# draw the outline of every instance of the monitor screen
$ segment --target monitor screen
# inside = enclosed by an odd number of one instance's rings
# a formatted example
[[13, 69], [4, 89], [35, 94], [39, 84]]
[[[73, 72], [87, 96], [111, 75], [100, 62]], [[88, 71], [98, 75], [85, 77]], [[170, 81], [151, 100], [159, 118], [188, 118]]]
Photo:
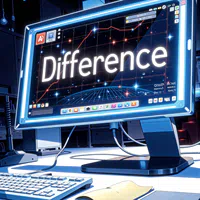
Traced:
[[[30, 52], [30, 60], [25, 62], [24, 66], [26, 69], [28, 61], [29, 69], [22, 70], [27, 78], [26, 90], [20, 91], [24, 97], [26, 105], [22, 113], [27, 125], [43, 126], [45, 123], [53, 126], [60, 125], [82, 124], [86, 122], [95, 123], [109, 121], [110, 119], [119, 120], [148, 117], [155, 111], [154, 115], [171, 116], [188, 114], [192, 112], [192, 82], [193, 74], [191, 62], [193, 43], [192, 36], [182, 32], [184, 28], [187, 33], [185, 21], [186, 17], [186, 1], [144, 1], [140, 4], [129, 1], [116, 3], [82, 12], [62, 17], [30, 26], [31, 36], [31, 43], [24, 53]], [[79, 15], [80, 20], [73, 23], [66, 22], [78, 18]], [[190, 45], [190, 50], [186, 52], [186, 45]], [[30, 32], [28, 37], [26, 43], [30, 43]], [[189, 85], [185, 87], [185, 81], [189, 81]], [[91, 15], [99, 17], [87, 17]], [[63, 121], [58, 123], [59, 119]], [[186, 91], [189, 96], [185, 95]]]

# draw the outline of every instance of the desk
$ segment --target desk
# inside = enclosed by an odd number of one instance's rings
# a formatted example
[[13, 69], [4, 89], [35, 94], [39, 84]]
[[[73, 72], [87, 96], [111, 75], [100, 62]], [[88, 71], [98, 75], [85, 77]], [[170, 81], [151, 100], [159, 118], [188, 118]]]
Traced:
[[[87, 163], [94, 162], [90, 160], [84, 160], [70, 159], [70, 156], [81, 154], [114, 154], [125, 155], [120, 149], [116, 148], [86, 148], [66, 149], [67, 151], [71, 151], [71, 154], [66, 154], [62, 155], [58, 158], [58, 162], [56, 167], [54, 167], [51, 171], [59, 175], [63, 175], [85, 177], [93, 177], [93, 183], [91, 188], [82, 192], [69, 197], [68, 200], [74, 200], [76, 197], [85, 192], [91, 191], [109, 186], [116, 183], [127, 180], [133, 180], [136, 184], [146, 186], [153, 186], [157, 190], [168, 191], [172, 191], [194, 193], [200, 193], [200, 154], [186, 155], [194, 158], [194, 164], [189, 167], [178, 174], [170, 176], [155, 177], [127, 176], [116, 175], [94, 174], [86, 174], [81, 172], [80, 166]], [[44, 156], [39, 158], [38, 162], [25, 164], [11, 167], [6, 167], [0, 168], [0, 172], [19, 173], [25, 173], [30, 172], [33, 170], [37, 170], [41, 169], [50, 165], [54, 162], [54, 156]], [[126, 149], [134, 153], [139, 154], [147, 154], [148, 152], [146, 147], [128, 147]], [[200, 152], [200, 145], [192, 148], [182, 150], [182, 152]], [[114, 156], [90, 156], [89, 158], [104, 159], [108, 158], [112, 158]]]

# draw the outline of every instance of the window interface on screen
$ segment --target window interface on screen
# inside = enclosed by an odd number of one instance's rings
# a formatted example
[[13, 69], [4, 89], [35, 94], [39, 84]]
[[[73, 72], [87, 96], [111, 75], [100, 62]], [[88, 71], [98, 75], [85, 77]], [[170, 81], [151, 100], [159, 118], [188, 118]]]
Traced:
[[68, 115], [76, 113], [84, 113], [115, 109], [123, 109], [147, 106], [168, 104], [176, 101], [177, 93], [177, 75], [178, 59], [177, 52], [179, 37], [179, 3], [170, 3], [133, 11], [129, 11], [120, 15], [113, 15], [109, 18], [102, 17], [97, 20], [92, 20], [74, 25], [68, 26], [37, 33], [35, 37], [34, 58], [32, 72], [29, 108], [29, 117], [49, 115]]

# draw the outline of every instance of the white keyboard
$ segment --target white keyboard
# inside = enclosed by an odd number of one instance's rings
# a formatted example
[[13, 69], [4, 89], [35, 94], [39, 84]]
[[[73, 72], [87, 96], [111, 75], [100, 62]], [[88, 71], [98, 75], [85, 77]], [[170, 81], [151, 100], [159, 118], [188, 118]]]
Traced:
[[43, 200], [43, 199], [47, 200], [51, 199], [52, 200], [59, 200], [73, 193], [82, 188], [89, 188], [92, 182], [92, 178], [72, 177], [63, 176], [43, 175], [28, 175], [18, 174], [4, 173], [0, 173], [0, 199], [12, 199], [21, 200], [38, 199]]

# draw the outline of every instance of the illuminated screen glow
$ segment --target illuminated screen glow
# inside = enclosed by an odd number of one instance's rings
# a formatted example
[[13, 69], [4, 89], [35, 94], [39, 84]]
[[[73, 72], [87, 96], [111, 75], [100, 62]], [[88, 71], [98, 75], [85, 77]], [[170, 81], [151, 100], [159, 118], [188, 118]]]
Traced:
[[[83, 112], [93, 112], [101, 110], [119, 109], [123, 109], [131, 107], [140, 107], [155, 104], [168, 104], [172, 102], [176, 102], [177, 92], [177, 72], [178, 58], [176, 55], [179, 37], [179, 3], [172, 3], [159, 5], [153, 8], [147, 8], [136, 11], [130, 11], [120, 16], [118, 15], [108, 19], [102, 19], [94, 22], [91, 20], [90, 22], [71, 27], [64, 27], [42, 32], [36, 34], [35, 52], [32, 73], [32, 78], [29, 108], [29, 117], [48, 115], [71, 114]], [[43, 108], [48, 108], [45, 113]]]
[[146, 1], [130, 2], [122, 1], [60, 17], [30, 25], [26, 27], [20, 79], [19, 94], [16, 118], [16, 128], [23, 129], [46, 127], [55, 127], [114, 122], [155, 117], [171, 117], [189, 115], [194, 111], [194, 77], [193, 73], [194, 45], [194, 24], [193, 0], [167, 1], [156, 0]]

